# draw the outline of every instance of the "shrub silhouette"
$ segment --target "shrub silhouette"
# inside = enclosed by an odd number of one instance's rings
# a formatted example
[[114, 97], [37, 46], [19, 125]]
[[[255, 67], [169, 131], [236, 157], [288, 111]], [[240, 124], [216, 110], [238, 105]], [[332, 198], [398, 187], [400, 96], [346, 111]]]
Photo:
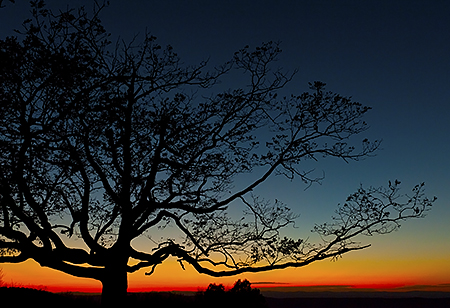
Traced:
[[240, 307], [245, 308], [267, 307], [265, 300], [259, 289], [255, 289], [251, 287], [251, 283], [246, 279], [242, 281], [239, 278], [228, 292], [222, 284], [210, 284], [206, 290], [202, 293], [197, 294], [197, 301], [200, 307], [229, 307], [231, 306], [236, 308]]
[[217, 301], [222, 302], [225, 298], [227, 294], [226, 295], [225, 287], [221, 284], [218, 285], [214, 284], [210, 284], [206, 290], [202, 295], [203, 299], [207, 302], [212, 302]]

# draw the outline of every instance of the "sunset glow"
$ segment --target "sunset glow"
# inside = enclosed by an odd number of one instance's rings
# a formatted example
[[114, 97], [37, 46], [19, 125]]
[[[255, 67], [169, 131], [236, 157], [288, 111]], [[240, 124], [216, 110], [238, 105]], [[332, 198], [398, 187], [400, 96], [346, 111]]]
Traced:
[[[129, 292], [167, 291], [196, 291], [204, 289], [211, 283], [221, 283], [230, 288], [237, 279], [248, 279], [256, 288], [276, 288], [288, 291], [301, 290], [307, 292], [332, 291], [360, 291], [365, 290], [402, 292], [407, 291], [435, 291], [450, 292], [448, 261], [444, 259], [426, 260], [411, 260], [407, 262], [400, 260], [360, 260], [353, 258], [343, 259], [336, 262], [325, 261], [298, 269], [289, 269], [264, 273], [243, 275], [234, 277], [220, 278], [214, 278], [198, 274], [191, 268], [181, 269], [175, 259], [164, 264], [151, 276], [146, 276], [144, 270], [129, 275]], [[79, 292], [96, 293], [101, 291], [101, 285], [98, 281], [74, 277], [49, 269], [40, 267], [33, 261], [28, 261], [22, 264], [3, 264], [4, 282], [10, 285], [42, 288], [54, 292]]]

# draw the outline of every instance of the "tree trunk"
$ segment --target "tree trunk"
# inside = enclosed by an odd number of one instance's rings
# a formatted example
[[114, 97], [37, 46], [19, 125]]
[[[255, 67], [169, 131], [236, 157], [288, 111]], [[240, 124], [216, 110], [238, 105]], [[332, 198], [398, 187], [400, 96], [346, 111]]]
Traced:
[[109, 268], [105, 268], [105, 274], [102, 280], [102, 292], [101, 301], [102, 307], [125, 307], [127, 294], [127, 289], [128, 285], [127, 280], [127, 271], [119, 266], [117, 267]]

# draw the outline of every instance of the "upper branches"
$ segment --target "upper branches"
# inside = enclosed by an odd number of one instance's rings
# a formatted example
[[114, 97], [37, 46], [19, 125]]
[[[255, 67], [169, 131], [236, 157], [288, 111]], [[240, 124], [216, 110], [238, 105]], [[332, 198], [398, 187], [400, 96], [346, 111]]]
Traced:
[[346, 203], [338, 207], [337, 216], [332, 217], [332, 222], [314, 226], [314, 231], [321, 235], [322, 242], [312, 243], [305, 239], [294, 239], [281, 236], [279, 229], [294, 222], [295, 217], [284, 206], [277, 203], [273, 206], [255, 199], [251, 203], [243, 200], [253, 218], [252, 222], [242, 219], [235, 222], [221, 216], [209, 215], [203, 219], [196, 222], [188, 221], [193, 227], [191, 235], [196, 240], [187, 239], [188, 247], [168, 245], [173, 248], [170, 254], [179, 257], [181, 262], [186, 262], [192, 265], [197, 271], [214, 276], [227, 276], [247, 272], [257, 272], [292, 267], [301, 267], [316, 261], [330, 258], [335, 259], [348, 252], [367, 248], [371, 244], [361, 244], [360, 236], [371, 236], [377, 234], [387, 234], [400, 227], [400, 223], [408, 219], [424, 217], [425, 213], [430, 209], [436, 198], [429, 199], [424, 194], [424, 185], [420, 184], [414, 187], [411, 195], [399, 195], [399, 181], [395, 181], [386, 188], [362, 188], [349, 196]]
[[314, 230], [324, 236], [334, 236], [335, 240], [344, 241], [351, 239], [360, 234], [364, 235], [387, 234], [399, 228], [401, 222], [411, 218], [419, 218], [424, 217], [425, 213], [430, 209], [436, 197], [430, 199], [424, 195], [424, 183], [417, 185], [413, 188], [411, 195], [399, 195], [399, 188], [400, 182], [396, 180], [395, 182], [389, 182], [388, 188], [375, 188], [363, 189], [362, 187], [356, 192], [347, 198], [347, 202], [339, 206], [336, 212], [337, 216], [333, 217], [333, 223], [329, 224], [317, 225]]
[[[129, 271], [155, 266], [173, 255], [202, 272], [218, 276], [303, 265], [365, 247], [352, 240], [360, 234], [390, 233], [402, 220], [422, 216], [433, 200], [423, 199], [421, 185], [405, 204], [397, 200], [397, 183], [391, 184], [387, 190], [376, 189], [360, 190], [340, 207], [332, 224], [317, 225], [316, 231], [325, 238], [323, 243], [311, 244], [305, 239], [284, 238], [280, 230], [294, 223], [296, 217], [282, 202], [268, 203], [248, 196], [272, 175], [282, 174], [290, 179], [299, 178], [308, 184], [318, 180], [303, 163], [333, 158], [349, 161], [371, 156], [381, 143], [359, 137], [368, 127], [363, 118], [370, 108], [341, 95], [326, 91], [324, 83], [314, 82], [304, 94], [287, 96], [281, 91], [295, 76], [273, 66], [282, 50], [278, 43], [269, 42], [253, 49], [247, 46], [234, 54], [230, 61], [212, 69], [207, 60], [195, 65], [185, 65], [171, 46], [161, 47], [153, 36], [146, 34], [141, 43], [137, 38], [128, 43], [120, 42], [113, 46], [98, 16], [104, 6], [96, 6], [91, 15], [84, 9], [53, 12], [46, 10], [41, 1], [34, 1], [32, 18], [24, 23], [23, 39], [9, 38], [0, 41], [0, 207], [0, 251], [15, 251], [10, 260], [33, 258], [42, 264], [73, 273], [85, 262], [95, 268], [109, 266], [111, 258], [119, 254], [127, 261], [131, 256], [141, 262], [127, 267]], [[151, 251], [143, 252], [132, 249], [131, 240], [166, 224], [173, 224], [181, 234], [179, 238], [163, 238]], [[240, 87], [214, 91], [224, 75], [241, 72], [249, 80]], [[87, 251], [67, 248], [63, 236], [77, 235], [86, 243]], [[226, 211], [235, 204], [245, 208], [243, 216], [236, 219]], [[254, 175], [238, 187], [234, 186], [236, 177], [250, 173]], [[226, 271], [213, 271], [212, 266], [219, 266]]]

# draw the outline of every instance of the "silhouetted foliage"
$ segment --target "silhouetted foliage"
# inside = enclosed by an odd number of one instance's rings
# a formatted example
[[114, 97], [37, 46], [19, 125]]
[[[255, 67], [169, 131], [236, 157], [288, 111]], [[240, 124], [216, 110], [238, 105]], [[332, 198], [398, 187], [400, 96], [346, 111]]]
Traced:
[[210, 284], [206, 291], [198, 293], [196, 297], [196, 304], [201, 307], [237, 307], [248, 308], [267, 307], [265, 300], [259, 289], [251, 288], [251, 283], [247, 280], [242, 281], [239, 279], [230, 290], [226, 291], [223, 285]]
[[[161, 47], [153, 36], [145, 35], [144, 40], [113, 44], [98, 18], [103, 6], [96, 6], [91, 15], [83, 8], [53, 13], [46, 9], [42, 1], [32, 1], [32, 18], [25, 21], [17, 36], [0, 39], [0, 262], [21, 262], [31, 258], [41, 265], [76, 276], [100, 280], [103, 285], [103, 302], [114, 304], [125, 298], [127, 290], [127, 274], [147, 267], [151, 275], [168, 257], [177, 257], [182, 268], [188, 264], [199, 272], [213, 276], [224, 276], [306, 265], [319, 260], [338, 257], [347, 252], [368, 247], [354, 240], [356, 236], [389, 233], [405, 219], [423, 216], [434, 200], [423, 196], [423, 184], [415, 187], [412, 196], [398, 195], [399, 182], [390, 183], [388, 188], [361, 188], [340, 207], [332, 223], [317, 225], [315, 230], [324, 240], [316, 245], [303, 238], [295, 239], [282, 236], [280, 229], [293, 224], [297, 216], [279, 200], [271, 203], [251, 193], [272, 175], [279, 174], [291, 179], [298, 178], [308, 185], [321, 180], [303, 165], [331, 157], [349, 161], [371, 156], [380, 144], [363, 138], [360, 146], [353, 138], [368, 129], [362, 118], [370, 108], [341, 95], [326, 91], [324, 82], [312, 82], [308, 92], [284, 97], [280, 92], [294, 75], [272, 67], [281, 51], [278, 43], [269, 42], [253, 49], [247, 46], [235, 53], [231, 60], [210, 69], [207, 61], [191, 66], [183, 64], [171, 46]], [[224, 75], [238, 72], [240, 78], [247, 78], [241, 86], [220, 91], [215, 88]], [[142, 236], [150, 237], [148, 250], [142, 252], [132, 245], [132, 240]], [[180, 237], [155, 236], [156, 231], [170, 225], [176, 227]], [[236, 219], [226, 209], [241, 205], [244, 214]], [[251, 173], [240, 188], [233, 185], [237, 176]], [[86, 247], [69, 245], [71, 236], [81, 239]]]
[[224, 308], [226, 304], [225, 302], [227, 298], [227, 293], [226, 295], [225, 287], [221, 284], [218, 285], [214, 284], [210, 284], [207, 289], [203, 292], [198, 292], [196, 295], [196, 301], [197, 303], [200, 307], [205, 306], [205, 307], [215, 304], [213, 305], [218, 305], [220, 307], [224, 306]]
[[216, 284], [210, 284], [204, 293], [204, 297], [207, 298], [211, 297], [212, 298], [217, 298], [223, 296], [225, 296], [225, 288], [222, 283], [218, 285]]

